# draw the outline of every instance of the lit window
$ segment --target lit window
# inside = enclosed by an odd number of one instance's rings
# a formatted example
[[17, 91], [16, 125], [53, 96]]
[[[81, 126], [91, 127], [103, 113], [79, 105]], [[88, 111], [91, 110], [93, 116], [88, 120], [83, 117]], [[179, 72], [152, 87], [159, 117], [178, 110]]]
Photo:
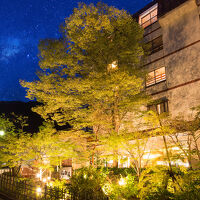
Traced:
[[156, 4], [144, 12], [139, 16], [139, 24], [144, 28], [148, 26], [157, 21], [158, 5], [159, 4]]
[[168, 112], [168, 101], [165, 97], [164, 99], [162, 99], [158, 101], [156, 101], [158, 102], [147, 106], [147, 110], [151, 110], [158, 113], [159, 114], [166, 112]]
[[165, 67], [161, 67], [163, 68], [160, 68], [148, 73], [146, 80], [146, 85], [147, 87], [155, 84], [166, 80]]

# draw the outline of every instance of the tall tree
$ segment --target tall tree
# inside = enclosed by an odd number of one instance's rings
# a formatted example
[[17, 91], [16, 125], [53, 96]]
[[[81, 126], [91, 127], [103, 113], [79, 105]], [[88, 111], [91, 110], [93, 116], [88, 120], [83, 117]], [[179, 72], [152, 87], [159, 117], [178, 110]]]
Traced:
[[[180, 190], [183, 191], [183, 190], [176, 176], [172, 166], [172, 155], [170, 151], [170, 147], [172, 147], [172, 145], [168, 140], [168, 136], [173, 134], [177, 131], [170, 125], [171, 120], [168, 114], [167, 113], [163, 113], [159, 114], [157, 111], [155, 112], [151, 110], [149, 111], [148, 112], [146, 117], [145, 115], [146, 120], [151, 123], [153, 130], [151, 131], [151, 135], [154, 136], [160, 136], [162, 137], [164, 146], [166, 159], [168, 163], [168, 170], [169, 174], [172, 179], [173, 183], [177, 184]], [[174, 190], [176, 190], [175, 186], [174, 185]]]
[[[58, 131], [54, 128], [52, 124], [46, 123], [41, 127], [38, 133], [31, 134], [27, 133], [15, 126], [13, 124], [9, 119], [5, 118], [5, 116], [0, 116], [0, 127], [1, 133], [0, 140], [0, 150], [1, 166], [9, 167], [13, 169], [13, 174], [17, 175], [20, 171], [21, 166], [37, 167], [43, 171], [48, 170], [52, 168], [52, 166], [57, 166], [61, 165], [62, 161], [72, 157], [76, 158], [78, 153], [77, 150], [79, 148], [81, 152], [81, 147], [76, 146], [76, 151], [73, 142], [65, 139], [64, 140], [63, 136], [62, 131]], [[24, 120], [22, 116], [21, 116], [16, 120], [23, 125], [25, 124]]]
[[[81, 4], [76, 8], [71, 16], [67, 18], [62, 28], [63, 37], [58, 40], [45, 40], [40, 42], [39, 48], [40, 66], [41, 70], [38, 74], [39, 80], [30, 83], [22, 81], [22, 85], [28, 88], [27, 93], [27, 97], [31, 99], [35, 98], [43, 103], [34, 110], [47, 120], [49, 119], [57, 121], [60, 124], [70, 123], [71, 127], [69, 136], [77, 135], [85, 137], [91, 143], [85, 145], [91, 151], [92, 163], [93, 163], [96, 146], [100, 144], [101, 136], [107, 137], [109, 141], [110, 135], [118, 135], [127, 123], [123, 123], [128, 113], [136, 111], [145, 101], [144, 94], [142, 93], [144, 73], [140, 70], [141, 58], [144, 54], [142, 41], [143, 35], [143, 31], [140, 27], [126, 11], [110, 7], [104, 4], [98, 3], [97, 6]], [[86, 127], [93, 130], [85, 131]]]
[[13, 174], [18, 174], [22, 165], [25, 164], [29, 164], [29, 163], [31, 159], [29, 152], [30, 152], [29, 142], [30, 134], [25, 134], [23, 130], [24, 125], [26, 124], [25, 120], [22, 116], [16, 117], [16, 119], [20, 125], [21, 129], [16, 127], [9, 119], [2, 115], [1, 117], [0, 115], [0, 129], [3, 133], [0, 137], [0, 144], [1, 148], [0, 149], [1, 165], [3, 166], [7, 166], [13, 169]]
[[181, 152], [188, 161], [190, 168], [191, 168], [195, 167], [191, 161], [195, 159], [199, 164], [200, 160], [200, 151], [199, 147], [200, 131], [200, 107], [193, 108], [195, 115], [193, 112], [193, 116], [191, 116], [190, 120], [184, 120], [183, 117], [178, 117], [172, 120], [171, 121], [171, 126], [176, 130], [174, 134], [172, 135], [171, 136], [172, 142], [179, 148]]

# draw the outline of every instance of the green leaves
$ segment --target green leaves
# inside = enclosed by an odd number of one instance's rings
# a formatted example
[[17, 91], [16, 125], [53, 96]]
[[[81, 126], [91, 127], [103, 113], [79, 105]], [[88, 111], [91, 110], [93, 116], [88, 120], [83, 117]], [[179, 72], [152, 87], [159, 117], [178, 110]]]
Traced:
[[[27, 97], [31, 99], [35, 98], [43, 104], [35, 108], [34, 111], [40, 114], [46, 120], [55, 121], [61, 125], [68, 123], [71, 125], [71, 130], [67, 130], [72, 139], [75, 132], [83, 139], [87, 135], [91, 145], [84, 144], [86, 149], [95, 153], [96, 146], [100, 143], [101, 135], [106, 137], [113, 133], [118, 136], [121, 130], [120, 128], [127, 113], [135, 111], [145, 102], [144, 94], [142, 93], [144, 73], [140, 70], [141, 56], [144, 54], [142, 41], [143, 31], [141, 28], [126, 11], [113, 8], [99, 2], [96, 6], [92, 5], [79, 4], [79, 8], [75, 8], [73, 14], [67, 18], [62, 28], [63, 35], [61, 39], [47, 39], [40, 42], [39, 49], [40, 67], [42, 71], [38, 73], [39, 81], [29, 82], [21, 82], [22, 86], [27, 88]], [[89, 134], [83, 131], [86, 127], [93, 129]], [[116, 67], [111, 67], [114, 62]], [[76, 140], [83, 144], [80, 140]]]

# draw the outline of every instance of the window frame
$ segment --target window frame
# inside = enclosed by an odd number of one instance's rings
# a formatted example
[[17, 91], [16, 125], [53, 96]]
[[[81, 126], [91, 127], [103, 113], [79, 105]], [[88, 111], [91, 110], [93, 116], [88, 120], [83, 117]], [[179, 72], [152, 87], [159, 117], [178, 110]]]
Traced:
[[[156, 22], [158, 19], [158, 3], [155, 4], [147, 10], [140, 14], [139, 17], [139, 24], [144, 28], [145, 28]], [[148, 20], [143, 23], [142, 24], [142, 19], [143, 19], [149, 15], [150, 17], [150, 19]], [[152, 13], [156, 10], [157, 10], [157, 14], [156, 15], [152, 17]], [[147, 23], [150, 23], [146, 25], [143, 25]], [[153, 19], [155, 20], [152, 20]]]
[[[163, 35], [159, 36], [148, 42], [149, 43], [146, 43], [151, 45], [150, 48], [150, 55], [151, 55], [163, 49], [163, 41], [162, 36]], [[161, 43], [157, 43], [160, 45], [156, 45], [156, 41], [161, 41]]]
[[[169, 100], [165, 97], [162, 98], [158, 100], [155, 100], [154, 103], [147, 105], [147, 109], [148, 111], [150, 110], [154, 111], [155, 110], [158, 115], [159, 115], [163, 113], [168, 113], [169, 111], [169, 106], [168, 104]], [[160, 104], [160, 111], [159, 110], [158, 112], [158, 107]], [[163, 104], [163, 112], [161, 112], [162, 111], [161, 107]], [[152, 108], [154, 109], [151, 109]]]
[[[152, 71], [148, 72], [148, 73], [147, 76], [148, 76], [148, 74], [149, 74], [153, 72], [154, 74], [153, 79], [152, 77], [149, 81], [148, 79], [148, 77], [147, 78], [146, 76], [145, 83], [146, 88], [147, 88], [160, 83], [166, 81], [166, 67], [161, 67], [156, 69], [155, 69]], [[164, 68], [165, 70], [165, 72], [161, 74], [157, 75], [156, 74], [156, 70], [157, 72], [160, 68], [161, 69]], [[148, 82], [151, 82], [149, 83], [148, 85]], [[152, 82], [153, 80], [153, 83], [151, 83]], [[160, 77], [161, 75], [161, 79]]]

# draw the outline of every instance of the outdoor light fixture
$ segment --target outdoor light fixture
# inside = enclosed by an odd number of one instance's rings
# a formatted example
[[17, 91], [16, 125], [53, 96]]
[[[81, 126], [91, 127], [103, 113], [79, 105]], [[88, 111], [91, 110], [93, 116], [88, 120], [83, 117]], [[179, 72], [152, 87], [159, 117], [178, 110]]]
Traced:
[[0, 136], [3, 136], [5, 133], [3, 130], [0, 130]]
[[120, 178], [119, 182], [118, 182], [120, 186], [122, 186], [126, 184], [126, 182], [124, 178]]
[[45, 183], [47, 180], [45, 177], [42, 181]]
[[111, 64], [111, 68], [114, 69], [117, 67], [117, 61], [113, 61]]
[[42, 179], [42, 170], [40, 168], [40, 172], [36, 174], [36, 177], [40, 179], [41, 181]]
[[39, 186], [36, 190], [37, 194], [41, 194], [42, 190]]
[[113, 61], [112, 63], [108, 65], [108, 70], [113, 70], [117, 68], [118, 66], [118, 65], [117, 61]]
[[42, 177], [41, 173], [37, 173], [36, 176], [37, 178], [41, 179]]

